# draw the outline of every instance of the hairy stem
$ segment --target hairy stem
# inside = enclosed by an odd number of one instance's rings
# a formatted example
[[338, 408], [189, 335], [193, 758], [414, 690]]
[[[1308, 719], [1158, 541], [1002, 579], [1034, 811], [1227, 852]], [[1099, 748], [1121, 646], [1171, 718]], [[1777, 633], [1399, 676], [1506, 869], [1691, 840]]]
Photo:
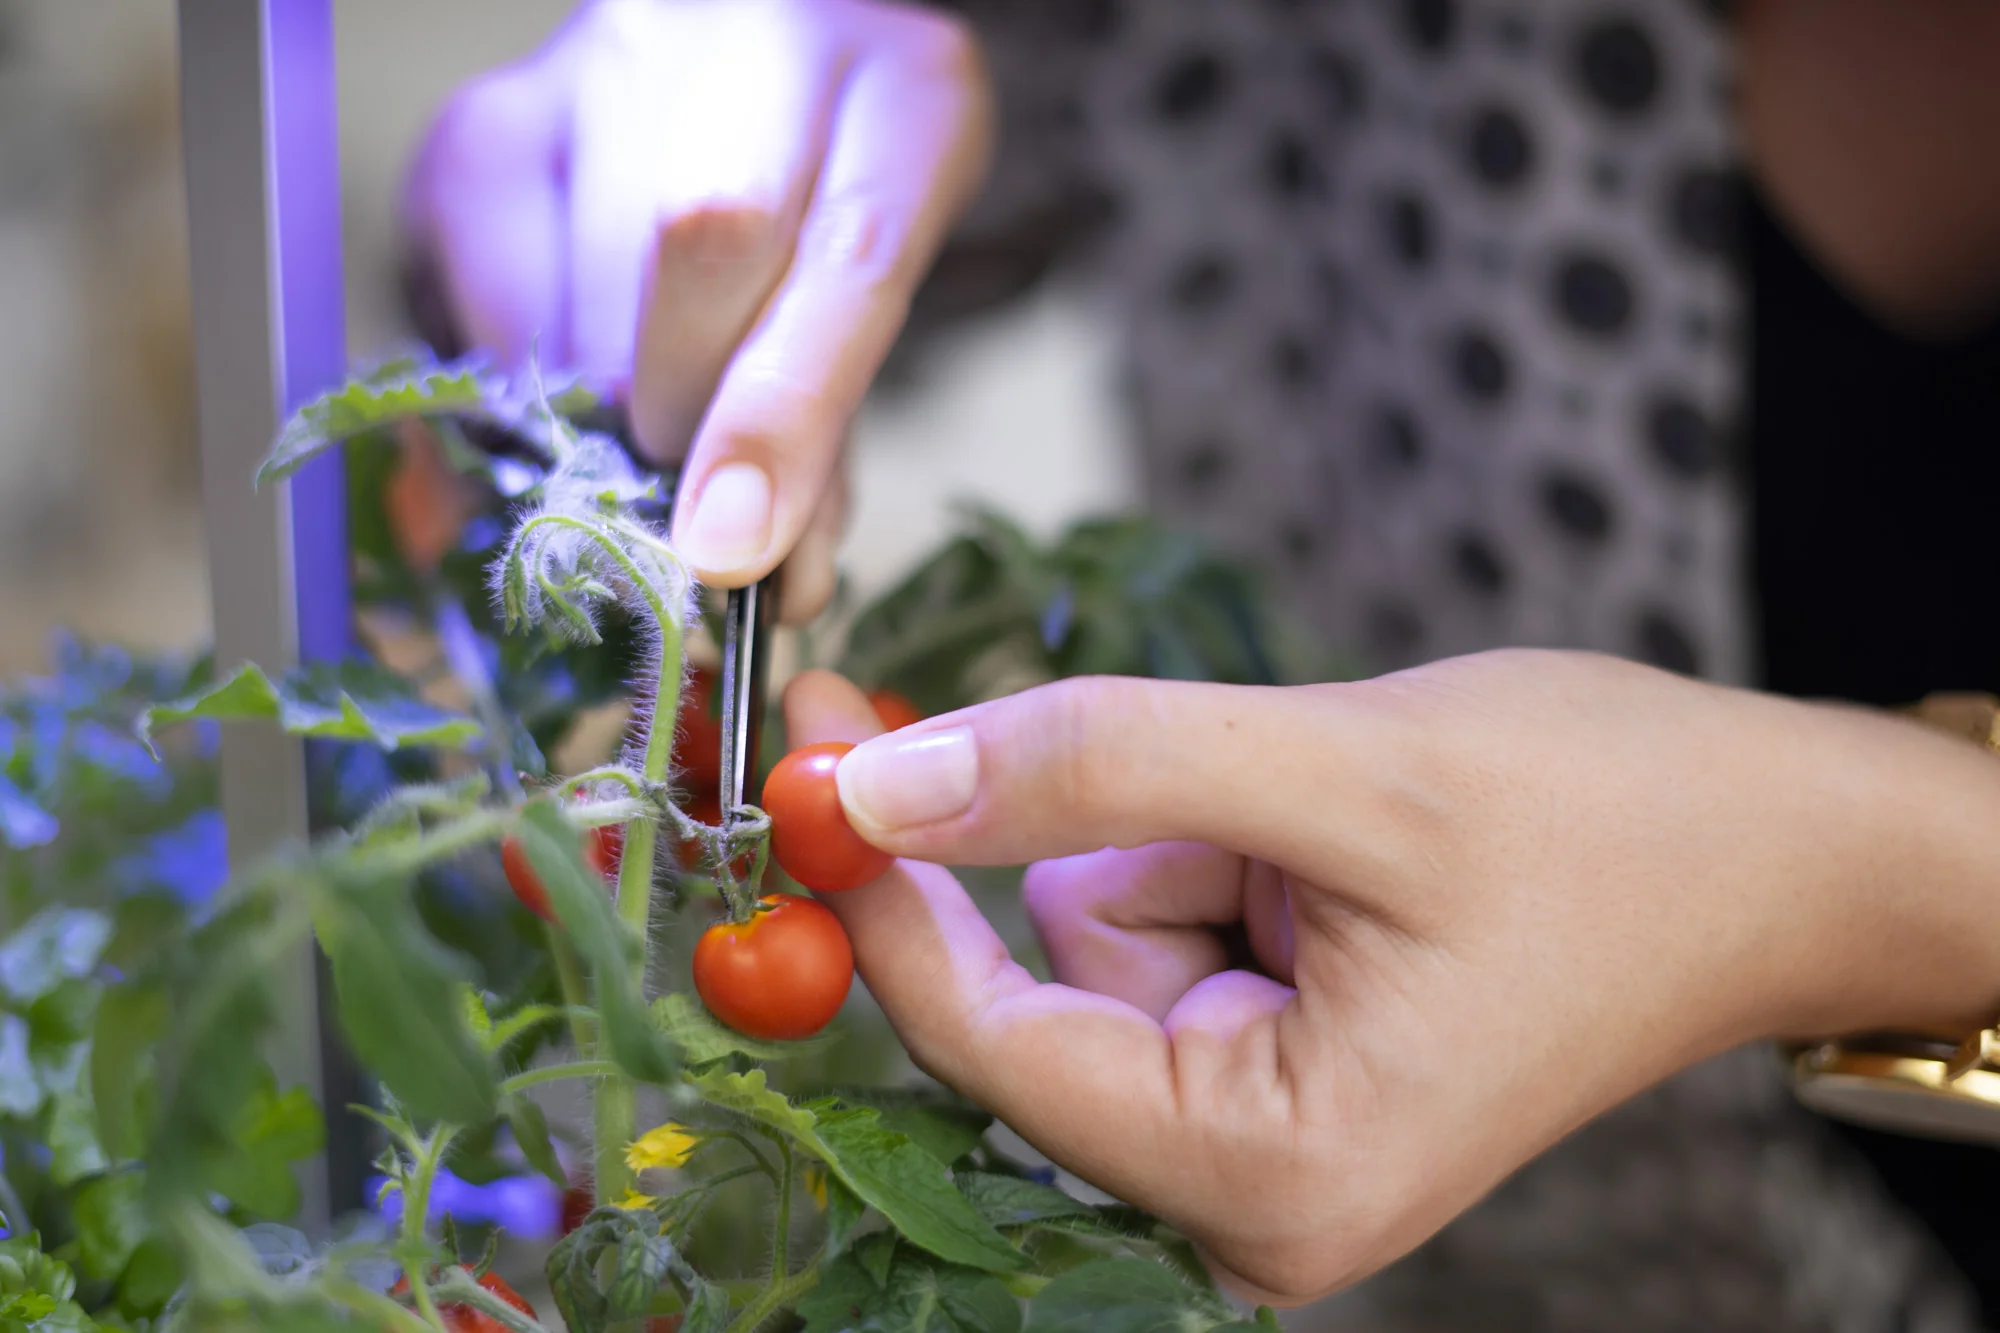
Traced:
[[410, 840], [364, 854], [367, 870], [389, 876], [412, 876], [433, 862], [449, 859], [482, 844], [499, 840], [505, 832], [508, 816], [502, 811], [484, 809], [437, 826]]
[[533, 1068], [510, 1076], [501, 1082], [500, 1091], [504, 1096], [540, 1084], [575, 1078], [593, 1078], [610, 1076], [617, 1073], [619, 1067], [612, 1061], [588, 1059]]
[[457, 1129], [447, 1125], [438, 1125], [411, 1153], [414, 1169], [405, 1180], [399, 1247], [405, 1255], [405, 1266], [419, 1314], [434, 1327], [444, 1327], [424, 1274], [410, 1271], [413, 1265], [419, 1265], [427, 1248], [425, 1238], [429, 1199], [437, 1171]]
[[789, 1261], [788, 1248], [791, 1219], [791, 1203], [794, 1186], [794, 1156], [788, 1141], [781, 1137], [778, 1141], [781, 1163], [781, 1168], [777, 1188], [775, 1231], [772, 1250], [772, 1281], [779, 1282], [786, 1278]]
[[436, 1326], [428, 1323], [388, 1295], [372, 1290], [349, 1278], [322, 1275], [315, 1282], [328, 1296], [355, 1312], [366, 1316], [368, 1321], [399, 1333], [433, 1333]]
[[776, 1312], [811, 1291], [820, 1279], [820, 1269], [816, 1261], [789, 1278], [775, 1279], [751, 1301], [728, 1327], [727, 1333], [752, 1333]]
[[[649, 594], [649, 602], [656, 616], [660, 639], [652, 713], [644, 723], [647, 732], [640, 778], [648, 788], [661, 789], [669, 778], [683, 667], [681, 626], [665, 606]], [[595, 1198], [599, 1206], [616, 1200], [631, 1187], [632, 1177], [622, 1154], [636, 1133], [636, 1092], [629, 1079], [617, 1074], [598, 1086], [595, 1110]], [[618, 917], [647, 946], [656, 842], [660, 819], [646, 816], [627, 825], [621, 859], [616, 903]], [[641, 965], [642, 987], [648, 967]]]

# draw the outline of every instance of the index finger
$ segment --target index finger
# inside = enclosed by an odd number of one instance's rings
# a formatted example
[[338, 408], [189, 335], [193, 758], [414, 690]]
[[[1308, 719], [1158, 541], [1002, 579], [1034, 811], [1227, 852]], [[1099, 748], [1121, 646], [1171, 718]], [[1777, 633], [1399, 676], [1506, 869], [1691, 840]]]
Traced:
[[[989, 118], [975, 73], [976, 54], [958, 29], [939, 23], [889, 50], [873, 52], [850, 72], [841, 91], [826, 155], [782, 282], [724, 372], [690, 449], [673, 518], [675, 545], [705, 583], [728, 588], [761, 578], [791, 551], [821, 501], [848, 425], [903, 324], [911, 297], [950, 224], [982, 173]], [[670, 358], [660, 350], [672, 327], [671, 311], [650, 300], [641, 319], [633, 392], [635, 424], [648, 429], [653, 368]]]

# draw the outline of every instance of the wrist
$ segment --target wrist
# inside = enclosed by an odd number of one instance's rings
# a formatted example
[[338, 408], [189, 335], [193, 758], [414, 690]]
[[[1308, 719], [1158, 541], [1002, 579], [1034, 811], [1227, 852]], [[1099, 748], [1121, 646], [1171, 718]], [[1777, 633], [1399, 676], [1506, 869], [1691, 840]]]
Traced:
[[1926, 1034], [1956, 1041], [2000, 1018], [2000, 798], [2000, 760], [1981, 746], [1906, 718], [1838, 705], [1812, 705], [1829, 746], [1819, 780], [1830, 792], [1822, 833], [1838, 851], [1834, 881], [1825, 892], [1831, 930], [1804, 961], [1806, 1004], [1787, 1035], [1809, 1037], [1878, 1030]]

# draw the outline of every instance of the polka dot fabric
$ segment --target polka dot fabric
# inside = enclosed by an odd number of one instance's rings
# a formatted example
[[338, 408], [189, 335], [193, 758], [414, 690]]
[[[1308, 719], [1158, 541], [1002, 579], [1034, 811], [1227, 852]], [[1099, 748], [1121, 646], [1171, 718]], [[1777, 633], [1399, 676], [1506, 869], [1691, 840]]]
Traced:
[[1500, 644], [1584, 645], [1726, 679], [1749, 673], [1736, 579], [1738, 504], [1719, 454], [1738, 414], [1740, 297], [1728, 265], [1728, 69], [1713, 21], [1694, 7], [1413, 0], [1398, 4], [1153, 4], [1128, 7], [1118, 56], [1094, 83], [1089, 108], [1103, 172], [1130, 207], [1107, 257], [1122, 296], [1153, 501], [1275, 572], [1334, 639], [1384, 668]]
[[1333, 641], [1381, 669], [1502, 644], [1588, 646], [1726, 680], [1750, 677], [1739, 583], [1739, 507], [1727, 448], [1740, 416], [1742, 303], [1730, 256], [1734, 169], [1727, 49], [1710, 7], [1686, 1], [1198, 0], [1120, 4], [990, 3], [969, 7], [988, 35], [1008, 123], [996, 178], [969, 231], [1060, 215], [1066, 202], [1101, 194], [1116, 208], [1096, 263], [1120, 311], [1152, 503], [1270, 571]]
[[[1719, 4], [1677, 0], [962, 0], [988, 44], [1006, 123], [995, 181], [964, 229], [976, 255], [1039, 271], [1066, 215], [1099, 217], [1087, 255], [1120, 317], [1151, 502], [1267, 569], [1333, 640], [1382, 670], [1509, 643], [1595, 648], [1722, 680], [1750, 679], [1733, 446], [1741, 415], [1743, 299], [1731, 256], [1737, 158], [1730, 125], [1731, 68]], [[1978, 1323], [1959, 1275], [1853, 1154], [1788, 1098], [1767, 1051], [1718, 1059], [1625, 1106], [1539, 1158], [1419, 1252], [1293, 1326], [1384, 1333], [1682, 1333], [1798, 1333], [1874, 1329], [1969, 1333]]]

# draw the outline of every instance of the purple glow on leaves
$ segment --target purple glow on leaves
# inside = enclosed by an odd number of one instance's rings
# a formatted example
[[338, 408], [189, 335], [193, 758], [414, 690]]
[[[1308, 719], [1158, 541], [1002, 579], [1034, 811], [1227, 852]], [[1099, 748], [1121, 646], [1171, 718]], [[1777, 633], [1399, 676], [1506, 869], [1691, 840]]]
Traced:
[[[512, 1234], [527, 1239], [553, 1239], [560, 1232], [562, 1195], [551, 1182], [540, 1176], [504, 1177], [485, 1185], [475, 1185], [442, 1170], [435, 1180], [429, 1202], [427, 1222], [437, 1224], [447, 1212], [461, 1223], [491, 1223], [502, 1227]], [[389, 1225], [399, 1224], [402, 1216], [401, 1190], [392, 1187], [382, 1196], [376, 1210]], [[386, 1178], [374, 1177], [368, 1185], [370, 1197], [382, 1190]]]

